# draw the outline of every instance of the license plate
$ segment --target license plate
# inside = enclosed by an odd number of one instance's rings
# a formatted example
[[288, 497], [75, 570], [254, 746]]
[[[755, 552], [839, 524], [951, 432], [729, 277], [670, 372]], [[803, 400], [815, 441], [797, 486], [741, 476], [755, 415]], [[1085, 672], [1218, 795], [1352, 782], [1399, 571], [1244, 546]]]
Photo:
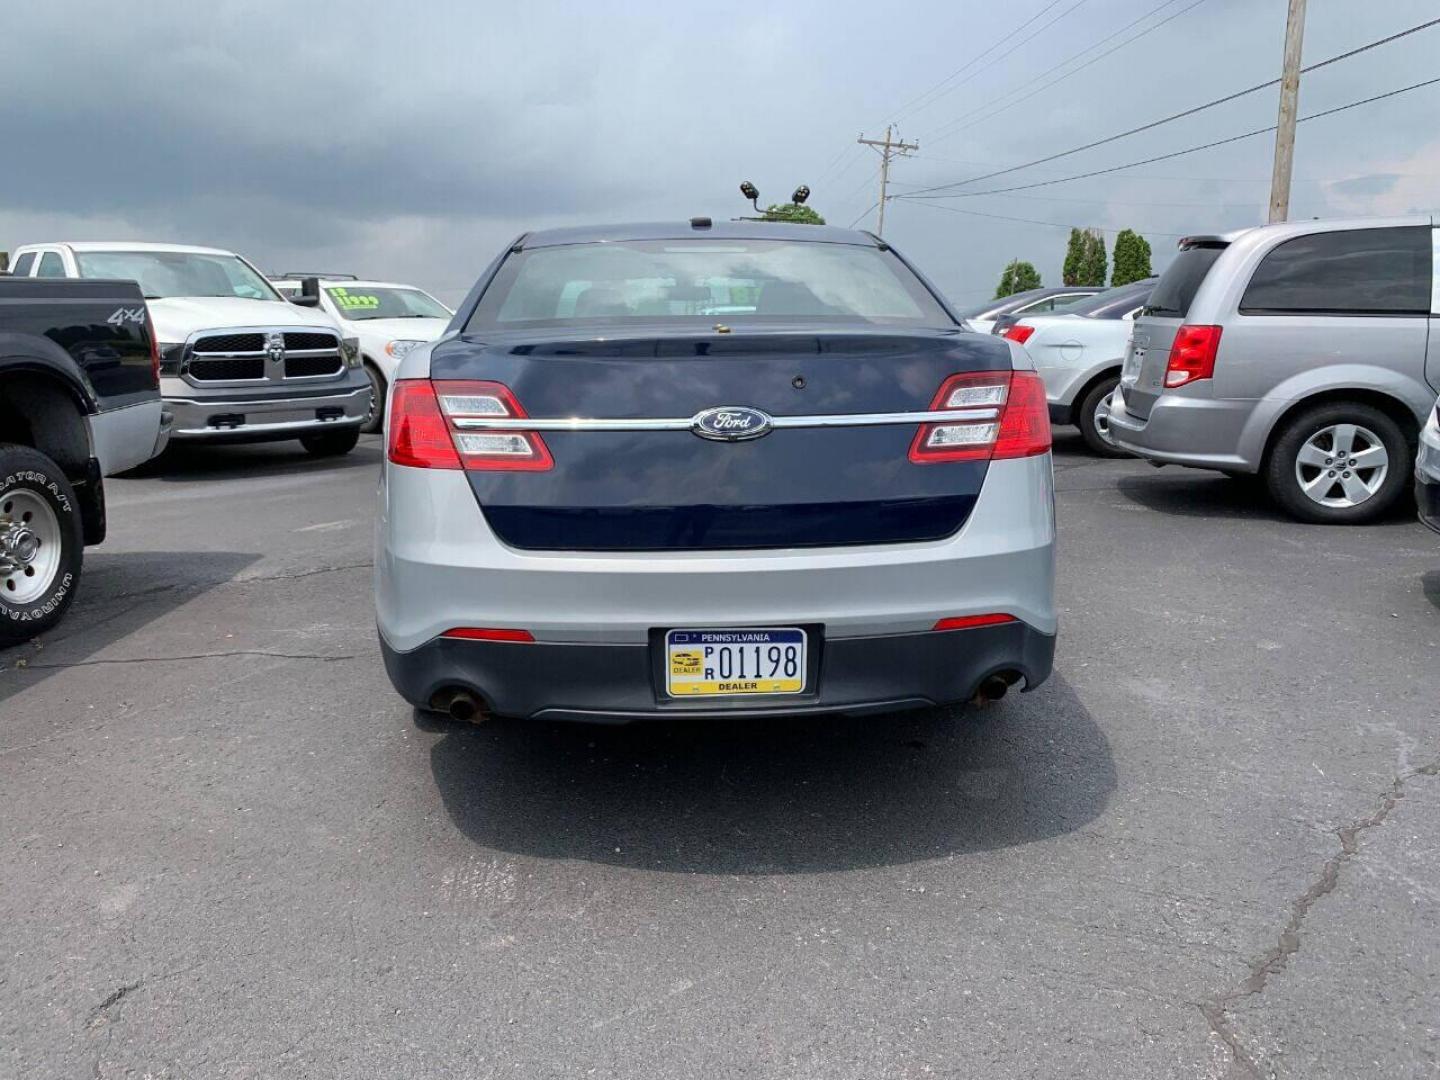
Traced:
[[806, 687], [807, 665], [807, 633], [797, 628], [764, 629], [668, 630], [665, 639], [666, 689], [671, 696], [683, 698], [804, 693]]

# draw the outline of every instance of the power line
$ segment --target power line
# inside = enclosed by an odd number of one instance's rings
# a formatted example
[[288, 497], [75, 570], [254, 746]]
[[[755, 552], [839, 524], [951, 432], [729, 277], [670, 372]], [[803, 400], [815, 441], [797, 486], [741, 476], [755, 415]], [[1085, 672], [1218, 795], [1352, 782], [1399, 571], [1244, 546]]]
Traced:
[[[1194, 0], [1194, 2], [1098, 55], [1057, 78], [1033, 88], [1029, 92], [997, 109], [985, 111], [1016, 91], [1004, 94], [962, 115], [941, 128], [930, 141], [935, 142], [950, 138], [962, 131], [999, 115], [1062, 82], [1157, 30], [1201, 4], [1205, 0]], [[1106, 43], [1168, 6], [1176, 0], [1168, 0], [1120, 30], [1048, 69], [1037, 77], [1042, 79], [1096, 48]]]
[[873, 210], [879, 205], [878, 201], [869, 206], [849, 224], [847, 227], [852, 229]]
[[[986, 48], [979, 51], [967, 61], [949, 75], [900, 107], [891, 118], [891, 122], [897, 122], [915, 105], [944, 87], [986, 56], [990, 55], [1009, 38], [1020, 32], [1060, 4], [1064, 0], [1051, 0], [1048, 4], [1029, 19]], [[922, 107], [927, 107], [930, 102], [926, 102]]]
[[[1104, 175], [1170, 159], [1217, 147], [1276, 130], [1276, 125], [1270, 125], [1227, 138], [1129, 163], [1079, 174], [1004, 188], [973, 192], [958, 192], [947, 195], [937, 195], [924, 193], [956, 187], [961, 184], [943, 185], [895, 198], [921, 201], [952, 198], [974, 197], [1020, 191]], [[1439, 83], [1440, 76], [1384, 93], [1299, 118], [1297, 123], [1322, 118]]]
[[1013, 44], [1008, 37], [999, 42], [989, 50], [987, 61], [964, 77], [955, 82], [922, 106], [919, 111], [923, 110], [954, 91], [980, 74], [1008, 58], [1013, 47], [1017, 44], [1022, 45], [1040, 35], [1087, 2], [1089, 0], [1076, 0], [1068, 8], [1018, 42]]
[[[927, 190], [938, 191], [974, 183], [1053, 161], [1128, 137], [1201, 112], [1276, 85], [1281, 81], [1277, 78], [1223, 96], [1137, 127], [1076, 147], [1027, 162], [948, 184], [935, 186]], [[1440, 24], [1440, 18], [1436, 18], [1308, 66], [1302, 69], [1302, 74], [1311, 72], [1371, 50]], [[1175, 14], [1181, 14], [1191, 9], [1187, 8]]]

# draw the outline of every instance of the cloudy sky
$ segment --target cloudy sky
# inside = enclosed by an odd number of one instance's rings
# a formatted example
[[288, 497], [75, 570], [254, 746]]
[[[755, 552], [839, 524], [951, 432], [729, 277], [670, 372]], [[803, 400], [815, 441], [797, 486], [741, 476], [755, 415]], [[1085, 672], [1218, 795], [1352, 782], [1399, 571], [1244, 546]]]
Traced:
[[[525, 229], [560, 224], [745, 213], [735, 185], [748, 177], [777, 202], [803, 181], [831, 224], [874, 226], [877, 157], [853, 141], [893, 122], [921, 151], [892, 169], [895, 195], [973, 177], [1101, 138], [1277, 75], [1284, 30], [1285, 0], [902, 0], [880, 5], [820, 0], [749, 5], [640, 0], [498, 3], [469, 0], [347, 0], [313, 4], [259, 0], [0, 0], [0, 249], [43, 240], [137, 238], [208, 244], [239, 250], [266, 269], [328, 269], [412, 281], [455, 301], [500, 247]], [[1177, 235], [1263, 221], [1273, 142], [1264, 135], [1151, 166], [1007, 194], [890, 204], [885, 232], [961, 304], [987, 296], [1008, 258], [1028, 258], [1056, 282], [1068, 225], [1139, 229], [1164, 263]], [[1299, 126], [1292, 217], [1365, 215], [1440, 210], [1440, 84]], [[1277, 97], [1273, 88], [1143, 134], [968, 188], [1021, 185], [1139, 160], [1274, 123]], [[1301, 116], [1440, 75], [1440, 26], [1311, 74], [1301, 85]], [[1304, 59], [1309, 64], [1437, 16], [1436, 0], [1311, 0]]]

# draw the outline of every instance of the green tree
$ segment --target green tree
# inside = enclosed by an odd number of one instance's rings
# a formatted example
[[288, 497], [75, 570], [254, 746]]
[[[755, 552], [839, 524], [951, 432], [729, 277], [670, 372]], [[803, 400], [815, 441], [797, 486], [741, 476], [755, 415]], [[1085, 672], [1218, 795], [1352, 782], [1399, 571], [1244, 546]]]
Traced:
[[1153, 272], [1151, 265], [1151, 247], [1144, 238], [1132, 230], [1126, 228], [1117, 235], [1114, 247], [1112, 285], [1117, 286], [1126, 284], [1152, 276]]
[[1086, 231], [1085, 236], [1085, 257], [1083, 265], [1083, 279], [1080, 284], [1095, 286], [1104, 286], [1107, 277], [1108, 263], [1103, 233]]
[[808, 205], [792, 203], [782, 204], [772, 204], [764, 212], [764, 221], [770, 221], [822, 225], [826, 223], [824, 218]]
[[1085, 269], [1086, 241], [1086, 234], [1077, 228], [1071, 228], [1062, 270], [1062, 280], [1064, 285], [1069, 286], [1083, 284], [1082, 277]]
[[1040, 275], [1031, 263], [1013, 259], [1005, 268], [1000, 278], [995, 295], [998, 299], [1042, 286], [1042, 280]]

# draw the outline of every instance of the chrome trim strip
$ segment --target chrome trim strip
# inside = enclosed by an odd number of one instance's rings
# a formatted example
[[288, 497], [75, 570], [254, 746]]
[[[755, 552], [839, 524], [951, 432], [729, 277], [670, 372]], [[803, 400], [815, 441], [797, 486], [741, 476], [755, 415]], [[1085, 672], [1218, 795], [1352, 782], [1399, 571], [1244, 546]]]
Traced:
[[367, 386], [351, 391], [329, 395], [300, 398], [287, 398], [280, 394], [268, 398], [255, 400], [236, 400], [216, 398], [205, 398], [193, 399], [167, 395], [164, 400], [167, 404], [174, 402], [210, 408], [217, 412], [233, 407], [254, 407], [269, 406], [273, 408], [285, 407], [294, 408], [310, 408], [312, 403], [318, 403], [317, 407], [324, 407], [333, 402], [349, 400], [363, 394], [369, 394], [371, 389]]
[[[461, 417], [452, 419], [452, 424], [460, 430], [519, 431], [650, 431], [691, 430], [696, 418], [632, 419], [570, 418], [517, 418]], [[897, 425], [914, 425], [923, 423], [981, 421], [998, 419], [1001, 411], [993, 406], [935, 411], [852, 414], [782, 415], [770, 417], [773, 429], [790, 428], [822, 428]]]

